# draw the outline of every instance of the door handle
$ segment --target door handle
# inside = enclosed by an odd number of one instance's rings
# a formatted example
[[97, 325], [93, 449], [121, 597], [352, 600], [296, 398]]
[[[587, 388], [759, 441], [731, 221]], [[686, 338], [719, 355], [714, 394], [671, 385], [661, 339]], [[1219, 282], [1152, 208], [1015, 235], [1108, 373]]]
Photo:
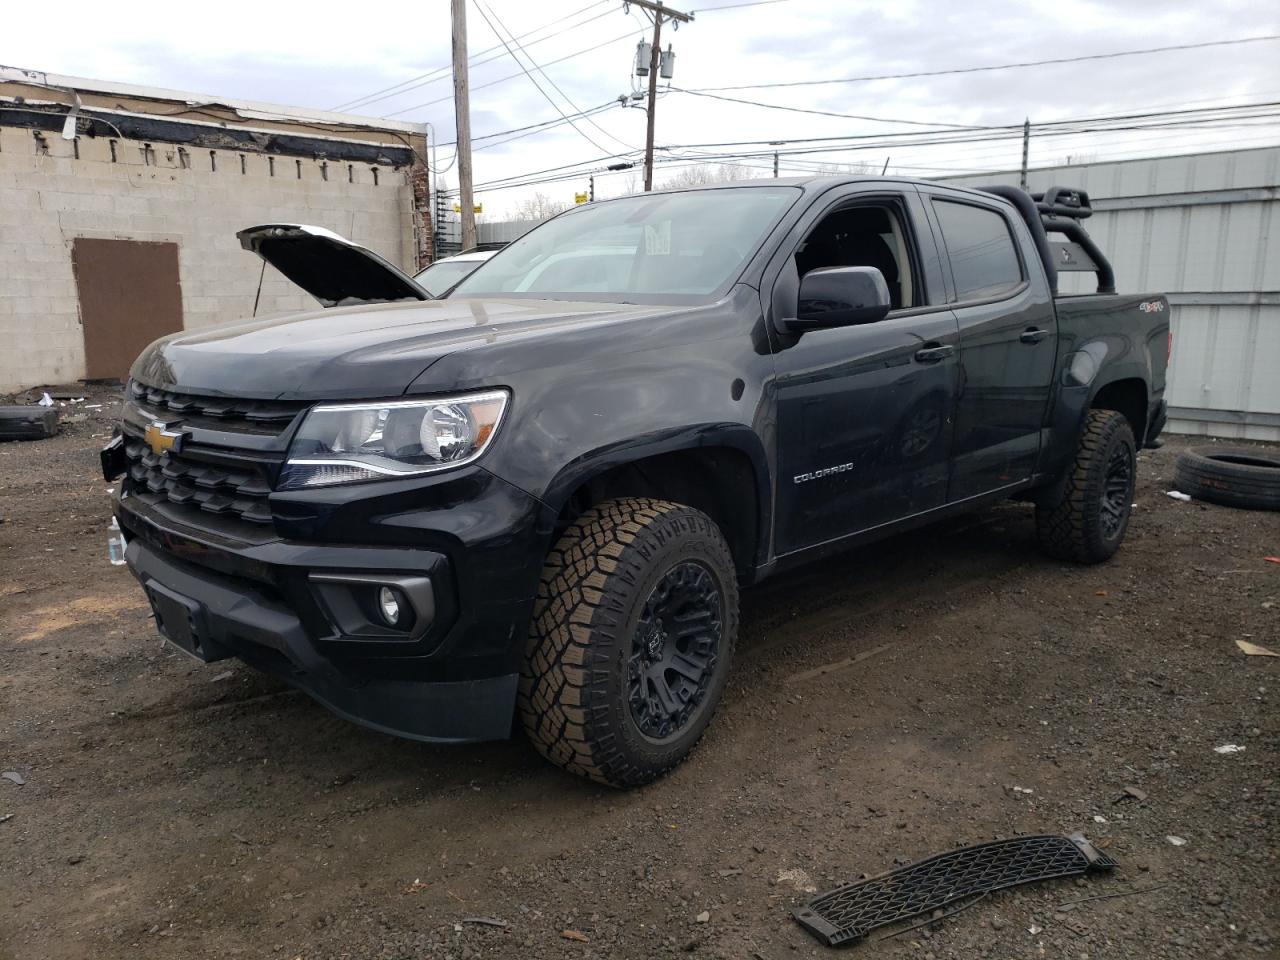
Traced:
[[954, 354], [955, 346], [934, 343], [917, 350], [914, 354], [914, 359], [920, 363], [936, 363]]
[[1020, 334], [1020, 342], [1027, 344], [1035, 344], [1041, 342], [1044, 338], [1048, 336], [1048, 331], [1039, 328], [1029, 327]]

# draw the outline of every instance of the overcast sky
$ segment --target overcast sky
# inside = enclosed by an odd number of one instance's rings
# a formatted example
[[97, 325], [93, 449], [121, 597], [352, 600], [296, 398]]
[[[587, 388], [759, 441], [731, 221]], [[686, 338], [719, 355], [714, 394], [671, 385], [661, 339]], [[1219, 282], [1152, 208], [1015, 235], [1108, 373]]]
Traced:
[[[445, 67], [411, 89], [351, 110], [434, 124], [440, 167], [449, 168], [453, 136], [449, 0], [352, 2], [179, 4], [134, 0], [126, 5], [64, 1], [55, 10], [36, 4], [11, 4], [0, 32], [0, 63], [80, 76], [327, 109]], [[1268, 2], [1225, 0], [1188, 5], [1142, 0], [1109, 3], [1027, 0], [1016, 4], [924, 2], [869, 4], [839, 0], [791, 0], [720, 10], [745, 0], [705, 0], [692, 23], [662, 33], [677, 53], [673, 86], [690, 90], [953, 69], [1280, 33], [1280, 7]], [[723, 91], [721, 95], [805, 109], [935, 124], [986, 125], [1033, 122], [1031, 166], [1060, 162], [1070, 156], [1104, 159], [1280, 143], [1278, 124], [1167, 131], [1124, 131], [1080, 137], [1037, 136], [1034, 124], [1056, 120], [1280, 100], [1280, 42], [1271, 41], [1078, 63], [927, 77], [786, 88]], [[501, 46], [480, 12], [485, 8], [547, 73], [531, 72], [565, 114], [597, 107], [632, 91], [635, 40], [651, 29], [643, 13], [613, 0], [469, 0], [468, 28], [472, 66], [472, 133], [478, 136], [559, 118], [559, 113]], [[660, 101], [656, 133], [661, 156], [689, 158], [689, 145], [907, 132], [911, 126], [787, 112], [671, 91]], [[476, 181], [480, 183], [642, 147], [645, 113], [616, 106], [599, 115], [475, 152]], [[811, 170], [816, 161], [869, 163], [911, 176], [1017, 167], [1022, 145], [1013, 139], [946, 146], [848, 149], [781, 159], [783, 175]], [[484, 191], [487, 215], [502, 211], [533, 190]], [[536, 188], [561, 200], [586, 187], [581, 180]], [[599, 196], [624, 191], [626, 173], [597, 179]], [[766, 176], [771, 159], [742, 161]], [[658, 183], [679, 168], [658, 167]], [[456, 168], [444, 174], [455, 185]]]

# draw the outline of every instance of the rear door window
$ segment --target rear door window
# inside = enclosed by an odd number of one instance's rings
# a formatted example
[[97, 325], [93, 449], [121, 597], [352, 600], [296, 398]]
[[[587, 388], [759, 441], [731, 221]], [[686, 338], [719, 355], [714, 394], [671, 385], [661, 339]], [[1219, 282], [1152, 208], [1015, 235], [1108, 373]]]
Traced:
[[1021, 264], [1008, 222], [998, 211], [965, 203], [935, 200], [934, 205], [949, 256], [958, 302], [995, 298], [1011, 292], [1020, 286], [1024, 279]]

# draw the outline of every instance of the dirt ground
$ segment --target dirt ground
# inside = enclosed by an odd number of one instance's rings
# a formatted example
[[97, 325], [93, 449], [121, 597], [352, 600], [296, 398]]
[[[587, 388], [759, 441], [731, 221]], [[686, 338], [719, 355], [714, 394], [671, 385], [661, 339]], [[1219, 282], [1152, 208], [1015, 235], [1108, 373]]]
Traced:
[[[1014, 504], [822, 562], [748, 590], [732, 687], [707, 737], [688, 763], [653, 787], [622, 794], [570, 778], [542, 763], [522, 740], [447, 750], [396, 740], [345, 724], [299, 694], [232, 661], [203, 667], [161, 646], [135, 581], [105, 559], [108, 503], [96, 458], [113, 412], [110, 401], [50, 441], [0, 444], [0, 766], [26, 782], [0, 779], [0, 958], [81, 958], [757, 958], [832, 956], [789, 918], [808, 894], [902, 862], [997, 837], [1082, 830], [1121, 863], [1113, 875], [1050, 882], [992, 895], [954, 917], [890, 940], [881, 931], [844, 953], [855, 958], [1232, 958], [1280, 955], [1280, 823], [1277, 701], [1280, 660], [1242, 655], [1237, 638], [1280, 649], [1280, 564], [1280, 514], [1244, 512], [1165, 497], [1180, 440], [1141, 455], [1138, 502], [1125, 547], [1112, 563], [1086, 570], [1041, 559], [1033, 544], [1030, 508]], [[1130, 784], [1148, 799], [1114, 802]]]

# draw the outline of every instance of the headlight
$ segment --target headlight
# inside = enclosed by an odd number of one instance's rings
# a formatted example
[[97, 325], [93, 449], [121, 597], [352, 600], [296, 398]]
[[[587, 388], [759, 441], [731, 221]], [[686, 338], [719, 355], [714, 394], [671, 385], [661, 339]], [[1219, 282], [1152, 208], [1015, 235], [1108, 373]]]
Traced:
[[309, 411], [292, 442], [277, 488], [284, 491], [346, 482], [418, 475], [468, 463], [481, 455], [494, 436], [510, 395], [504, 390], [448, 398], [318, 406]]

